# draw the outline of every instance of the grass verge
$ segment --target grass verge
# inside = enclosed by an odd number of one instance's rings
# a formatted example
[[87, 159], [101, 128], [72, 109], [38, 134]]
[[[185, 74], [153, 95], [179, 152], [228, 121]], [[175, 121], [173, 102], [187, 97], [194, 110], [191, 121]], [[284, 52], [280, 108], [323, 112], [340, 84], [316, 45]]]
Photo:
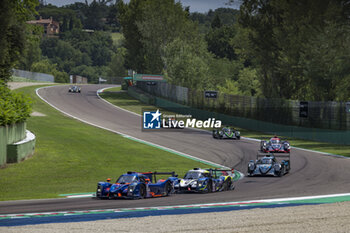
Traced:
[[[156, 107], [154, 106], [145, 104], [138, 100], [128, 95], [129, 94], [125, 91], [121, 91], [120, 87], [116, 87], [112, 88], [109, 88], [104, 90], [104, 92], [100, 93], [100, 96], [106, 100], [114, 105], [115, 105], [129, 111], [142, 115], [142, 110], [145, 109], [153, 109]], [[172, 112], [168, 111], [164, 109], [160, 109], [161, 112], [167, 114], [175, 114]]]
[[27, 123], [27, 128], [36, 135], [36, 147], [34, 156], [18, 164], [11, 164], [0, 170], [0, 200], [36, 199], [41, 198], [56, 198], [60, 194], [73, 193], [95, 192], [97, 181], [102, 181], [109, 177], [115, 181], [120, 174], [130, 171], [176, 171], [181, 177], [188, 170], [194, 167], [209, 167], [200, 162], [184, 158], [169, 152], [124, 138], [111, 132], [91, 126], [65, 116], [42, 101], [35, 94], [36, 87], [31, 86], [15, 90], [29, 95], [34, 101], [33, 110], [46, 115], [41, 117], [31, 117]]
[[[114, 92], [110, 89], [106, 89], [100, 96], [111, 103], [115, 105], [130, 111], [140, 114], [142, 114], [142, 108], [154, 108], [156, 107], [144, 104], [140, 101], [128, 95], [127, 92]], [[301, 139], [291, 138], [285, 138], [290, 142], [292, 146], [301, 148], [323, 152], [328, 153], [350, 157], [350, 146], [319, 142]], [[265, 140], [271, 138], [273, 135], [249, 130], [235, 127], [241, 132], [241, 134], [243, 137], [259, 139], [263, 139]], [[167, 114], [171, 114], [171, 112], [165, 111]]]

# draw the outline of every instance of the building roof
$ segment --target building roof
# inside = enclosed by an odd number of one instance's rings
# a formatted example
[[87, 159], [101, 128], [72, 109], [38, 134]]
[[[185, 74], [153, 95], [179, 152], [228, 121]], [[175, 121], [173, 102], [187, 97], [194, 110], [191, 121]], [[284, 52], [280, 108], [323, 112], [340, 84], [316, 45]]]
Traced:
[[53, 20], [51, 16], [49, 19], [42, 19], [41, 15], [39, 20], [33, 20], [27, 21], [28, 24], [32, 24], [47, 25], [52, 24], [58, 27], [59, 25], [59, 23]]

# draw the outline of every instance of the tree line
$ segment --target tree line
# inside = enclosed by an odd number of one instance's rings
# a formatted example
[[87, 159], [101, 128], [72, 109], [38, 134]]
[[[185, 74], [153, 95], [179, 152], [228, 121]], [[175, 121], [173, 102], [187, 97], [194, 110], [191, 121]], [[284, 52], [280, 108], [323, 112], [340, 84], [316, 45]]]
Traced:
[[[170, 0], [130, 0], [129, 4], [122, 1], [95, 0], [90, 3], [76, 3], [61, 7], [39, 4], [34, 0], [12, 1], [21, 4], [25, 4], [23, 14], [16, 12], [14, 5], [3, 3], [1, 23], [8, 29], [8, 36], [0, 35], [0, 76], [2, 80], [8, 81], [10, 68], [15, 67], [39, 72], [52, 73], [59, 82], [66, 82], [69, 74], [79, 74], [88, 77], [90, 82], [97, 82], [99, 76], [125, 76], [127, 69], [132, 69], [140, 73], [163, 74], [171, 83], [197, 89], [214, 89], [231, 94], [275, 98], [313, 100], [335, 100], [340, 101], [349, 99], [350, 76], [349, 72], [350, 66], [349, 19], [350, 5], [348, 1], [332, 0], [315, 1], [311, 0], [296, 1], [278, 0], [243, 0], [240, 9], [221, 8], [203, 13], [192, 13], [178, 1]], [[40, 27], [25, 25], [24, 21], [40, 15], [45, 18], [52, 17], [59, 22], [62, 32], [58, 38], [43, 38]], [[124, 39], [119, 40], [119, 44], [113, 43], [111, 32], [122, 32]], [[93, 29], [94, 33], [86, 33], [81, 29]], [[6, 20], [10, 17], [15, 17], [16, 21]]]
[[23, 52], [26, 46], [26, 33], [23, 29], [25, 26], [25, 21], [32, 17], [35, 13], [36, 1], [32, 0], [4, 0], [0, 2], [0, 31], [1, 29], [0, 38], [0, 126], [10, 125], [19, 122], [23, 122], [30, 116], [31, 110], [31, 100], [27, 97], [21, 94], [11, 92], [6, 84], [10, 80], [11, 74], [11, 68], [13, 68], [20, 59]]
[[[55, 77], [55, 82], [69, 82], [69, 75], [80, 75], [88, 78], [89, 83], [97, 83], [99, 77], [115, 76], [114, 65], [110, 62], [114, 61], [119, 48], [114, 44], [110, 32], [119, 31], [119, 26], [116, 11], [116, 4], [109, 0], [96, 0], [89, 3], [87, 2], [83, 3], [79, 2], [65, 6], [59, 7], [50, 4], [46, 5], [41, 1], [36, 7], [37, 14], [31, 17], [36, 19], [43, 18], [52, 18], [60, 24], [60, 34], [54, 38], [48, 37], [43, 37], [43, 29], [41, 26], [29, 25], [25, 25], [27, 33], [26, 40], [26, 45], [21, 58], [15, 68], [51, 74]], [[125, 68], [122, 74], [125, 75]], [[85, 30], [90, 28], [90, 31]]]
[[207, 12], [207, 16], [211, 16], [210, 28], [205, 15], [198, 13], [192, 15], [178, 3], [171, 0], [131, 0], [129, 4], [119, 3], [120, 21], [126, 41], [126, 66], [142, 73], [149, 73], [164, 74], [170, 82], [187, 87], [201, 89], [217, 89], [226, 93], [276, 98], [314, 100], [348, 100], [349, 94], [350, 77], [349, 72], [350, 65], [349, 52], [350, 47], [349, 38], [349, 13], [350, 5], [348, 1], [332, 0], [315, 1], [311, 0], [296, 1], [278, 0], [261, 1], [257, 0], [244, 0], [238, 13], [234, 16], [231, 24], [223, 24], [220, 13]]

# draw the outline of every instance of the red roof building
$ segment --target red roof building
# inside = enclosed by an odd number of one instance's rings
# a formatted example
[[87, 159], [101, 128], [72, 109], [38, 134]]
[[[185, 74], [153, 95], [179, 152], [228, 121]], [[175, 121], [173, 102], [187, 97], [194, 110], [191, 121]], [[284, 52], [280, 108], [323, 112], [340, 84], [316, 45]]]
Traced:
[[53, 37], [59, 34], [59, 23], [53, 20], [51, 16], [49, 19], [42, 19], [41, 15], [39, 20], [35, 20], [27, 21], [28, 24], [39, 25], [44, 27], [44, 35], [49, 37]]

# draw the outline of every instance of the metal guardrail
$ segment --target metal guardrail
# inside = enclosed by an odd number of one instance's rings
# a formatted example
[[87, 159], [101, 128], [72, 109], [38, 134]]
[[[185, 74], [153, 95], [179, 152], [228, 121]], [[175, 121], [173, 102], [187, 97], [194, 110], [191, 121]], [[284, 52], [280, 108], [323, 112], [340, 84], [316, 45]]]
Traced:
[[32, 80], [46, 82], [54, 82], [54, 76], [49, 74], [40, 73], [27, 71], [15, 69], [13, 69], [13, 74], [14, 76], [26, 78]]

